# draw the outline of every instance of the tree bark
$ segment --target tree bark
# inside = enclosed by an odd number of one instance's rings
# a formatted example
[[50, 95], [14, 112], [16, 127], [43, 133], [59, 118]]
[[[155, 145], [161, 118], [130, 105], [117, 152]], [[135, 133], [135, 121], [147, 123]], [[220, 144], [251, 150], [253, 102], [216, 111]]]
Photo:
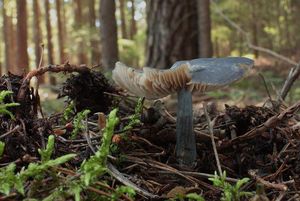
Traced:
[[[291, 18], [293, 22], [298, 22], [300, 18], [300, 11], [299, 13], [300, 5], [300, 1], [298, 0], [291, 0]], [[295, 33], [292, 42], [293, 40], [293, 47], [291, 48], [297, 48], [299, 53], [299, 51], [298, 47], [300, 46], [300, 26], [297, 24], [298, 25], [294, 25], [293, 28], [292, 32]]]
[[[38, 68], [40, 64], [40, 61], [42, 61], [41, 66], [43, 65], [43, 60], [41, 60], [42, 54], [42, 32], [40, 24], [41, 24], [41, 12], [40, 7], [39, 0], [33, 0], [33, 13], [34, 17], [33, 22], [33, 39], [35, 47], [35, 62], [36, 68]], [[44, 83], [45, 79], [44, 79], [45, 77], [44, 76], [40, 76], [39, 81], [40, 83]]]
[[[54, 64], [53, 50], [52, 35], [52, 30], [51, 26], [49, 10], [50, 10], [49, 0], [44, 0], [45, 6], [45, 13], [46, 21], [47, 39], [47, 48], [48, 64]], [[49, 78], [50, 84], [55, 85], [56, 83], [55, 77], [50, 75]]]
[[192, 59], [198, 56], [197, 15], [196, 0], [183, 1], [181, 0], [167, 0], [163, 1], [151, 0], [147, 0], [147, 21], [148, 25], [147, 34], [146, 66], [158, 68], [168, 68], [175, 62], [179, 60]]
[[[83, 20], [84, 22], [83, 16], [82, 3], [84, 3], [84, 1], [80, 0], [76, 0], [74, 1], [75, 5], [75, 11], [74, 9], [75, 16], [75, 29], [79, 30], [83, 28]], [[87, 62], [87, 58], [85, 50], [86, 48], [84, 43], [83, 40], [79, 40], [81, 41], [78, 44], [78, 48], [77, 48], [79, 63], [84, 64], [88, 63]]]
[[211, 37], [211, 28], [210, 9], [210, 0], [199, 0], [197, 1], [198, 21], [198, 36], [199, 52], [199, 56], [202, 57], [212, 57], [213, 53]]
[[100, 52], [100, 47], [99, 40], [97, 40], [95, 36], [98, 30], [97, 31], [96, 25], [96, 21], [95, 4], [95, 0], [89, 0], [89, 4], [88, 5], [89, 9], [89, 13], [90, 31], [90, 37], [91, 55], [91, 62], [94, 66], [94, 64], [99, 64], [100, 62], [101, 55]]
[[125, 2], [126, 4], [125, 0], [119, 0], [120, 17], [121, 19], [121, 30], [122, 38], [126, 39], [127, 37], [128, 39], [127, 30], [126, 22], [125, 9]]
[[118, 60], [118, 54], [117, 33], [117, 27], [115, 13], [115, 1], [113, 0], [101, 0], [100, 5], [100, 23], [101, 25], [100, 29], [101, 43], [102, 50], [101, 48], [102, 56], [102, 63], [103, 67], [107, 70], [111, 70], [114, 66], [115, 64]]
[[27, 12], [26, 8], [27, 8], [26, 4], [26, 0], [17, 0], [17, 49], [16, 57], [17, 63], [17, 69], [16, 74], [21, 75], [29, 71], [29, 62], [27, 50]]
[[130, 39], [133, 39], [137, 32], [137, 28], [135, 18], [134, 19], [135, 13], [135, 4], [134, 0], [131, 0], [131, 17], [130, 32]]
[[[258, 25], [256, 20], [252, 20], [252, 26], [251, 24], [252, 28], [252, 44], [256, 46], [258, 46]], [[249, 2], [251, 9], [251, 13], [252, 19], [257, 19], [256, 6], [256, 4], [257, 2], [253, 0], [249, 0]], [[253, 50], [254, 57], [257, 58], [258, 58], [259, 54], [258, 50]]]
[[64, 3], [60, 1], [62, 0], [57, 0], [55, 1], [56, 5], [57, 19], [58, 35], [58, 39], [59, 53], [60, 63], [64, 63], [66, 59], [64, 48], [64, 33], [62, 25], [61, 3]]
[[42, 50], [41, 52], [42, 34], [40, 24], [40, 19], [41, 13], [40, 9], [39, 0], [33, 0], [33, 12], [34, 16], [33, 23], [33, 30], [34, 30], [33, 34], [35, 46], [35, 63], [36, 67], [38, 67], [40, 62], [41, 56]]
[[53, 53], [52, 35], [52, 30], [51, 26], [50, 17], [49, 8], [50, 10], [49, 0], [45, 0], [45, 12], [46, 22], [47, 38], [47, 47], [48, 63], [50, 64], [54, 64]]
[[3, 4], [2, 10], [3, 20], [3, 32], [5, 48], [5, 67], [4, 69], [5, 73], [12, 72], [16, 72], [17, 70], [15, 61], [13, 57], [14, 57], [16, 49], [15, 48], [15, 31], [12, 20], [12, 17], [7, 15], [6, 8], [6, 2], [8, 1], [2, 0]]

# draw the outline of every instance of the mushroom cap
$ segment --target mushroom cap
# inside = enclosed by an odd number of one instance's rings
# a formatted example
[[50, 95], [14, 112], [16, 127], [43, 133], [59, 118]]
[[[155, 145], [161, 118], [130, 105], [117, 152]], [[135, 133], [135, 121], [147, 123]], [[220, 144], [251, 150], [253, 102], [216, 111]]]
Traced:
[[229, 84], [242, 78], [246, 73], [254, 64], [253, 60], [242, 57], [228, 57], [226, 58], [203, 58], [176, 62], [170, 69], [162, 70], [146, 67], [140, 70], [134, 68], [128, 67], [120, 62], [117, 62], [113, 71], [112, 77], [115, 82], [121, 87], [138, 96], [147, 98], [148, 99], [155, 99], [162, 98], [170, 94], [177, 92], [181, 89], [185, 88], [193, 92], [204, 92], [219, 88]]

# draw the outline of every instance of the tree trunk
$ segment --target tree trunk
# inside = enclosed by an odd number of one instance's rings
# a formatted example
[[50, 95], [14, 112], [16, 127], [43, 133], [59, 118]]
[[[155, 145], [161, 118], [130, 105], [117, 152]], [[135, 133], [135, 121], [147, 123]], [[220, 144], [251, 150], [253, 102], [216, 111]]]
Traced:
[[16, 66], [15, 59], [14, 61], [15, 49], [15, 31], [12, 20], [12, 17], [7, 15], [5, 6], [7, 1], [3, 0], [2, 14], [3, 16], [3, 32], [5, 48], [4, 47], [5, 51], [5, 73], [11, 72], [15, 72], [17, 71]]
[[[258, 25], [256, 20], [252, 20], [252, 26], [251, 24], [252, 28], [252, 43], [253, 45], [258, 46]], [[252, 19], [257, 19], [256, 8], [257, 10], [256, 5], [259, 2], [257, 2], [253, 0], [249, 0], [249, 2], [251, 9], [251, 13]], [[254, 57], [257, 58], [258, 58], [259, 54], [258, 50], [253, 50]]]
[[[53, 50], [52, 37], [52, 30], [51, 26], [49, 10], [50, 10], [49, 0], [44, 0], [45, 6], [45, 13], [46, 21], [47, 39], [47, 47], [48, 63], [50, 64], [54, 64]], [[50, 84], [55, 85], [56, 83], [55, 77], [50, 75], [49, 78]]]
[[148, 25], [147, 34], [147, 42], [146, 65], [147, 66], [158, 68], [168, 68], [175, 62], [179, 60], [192, 59], [198, 56], [197, 15], [196, 0], [183, 1], [181, 0], [167, 0], [163, 1], [151, 0], [147, 0], [147, 21]]
[[197, 1], [198, 21], [198, 36], [199, 52], [199, 56], [202, 57], [212, 57], [213, 54], [212, 49], [211, 32], [211, 28], [210, 9], [210, 0], [199, 0]]
[[[42, 54], [42, 46], [41, 48], [42, 42], [42, 33], [40, 24], [41, 12], [39, 2], [41, 1], [37, 0], [33, 0], [33, 13], [34, 17], [33, 22], [33, 39], [35, 47], [35, 64], [37, 69], [39, 67]], [[40, 76], [39, 81], [41, 82], [39, 83], [44, 83], [44, 76]], [[42, 66], [42, 63], [41, 64]]]
[[27, 21], [26, 0], [17, 0], [17, 49], [16, 57], [17, 61], [17, 69], [16, 74], [21, 75], [23, 74], [29, 70], [29, 62], [27, 50]]
[[36, 67], [38, 67], [40, 62], [41, 56], [41, 52], [42, 34], [40, 24], [40, 14], [41, 16], [39, 1], [37, 0], [33, 0], [33, 12], [34, 16], [33, 23], [33, 30], [34, 30], [33, 34], [35, 46], [35, 63]]
[[[291, 0], [291, 16], [292, 22], [297, 22], [298, 22], [300, 18], [300, 11], [299, 13], [300, 7], [300, 1], [298, 0]], [[300, 45], [300, 27], [297, 23], [297, 26], [296, 23], [293, 27], [292, 33], [295, 33], [292, 42], [293, 40], [293, 47], [291, 48], [297, 48], [299, 54], [299, 50], [298, 48]]]
[[62, 63], [65, 62], [66, 58], [64, 48], [64, 34], [62, 25], [62, 21], [61, 6], [61, 0], [56, 0], [56, 6], [57, 18], [58, 34], [58, 38], [59, 54], [60, 61], [58, 62]]
[[282, 8], [280, 4], [280, 1], [276, 0], [275, 2], [274, 0], [274, 11], [276, 11], [276, 15], [275, 20], [278, 31], [278, 46], [281, 47], [279, 46], [283, 45], [283, 34], [282, 23], [280, 22], [280, 18], [282, 15]]
[[93, 65], [96, 64], [100, 64], [100, 60], [101, 56], [100, 51], [100, 47], [99, 40], [97, 40], [95, 34], [96, 36], [97, 31], [98, 31], [95, 24], [96, 20], [95, 5], [95, 0], [89, 0], [89, 5], [88, 3], [89, 9], [89, 13], [90, 31], [90, 37], [91, 55], [91, 62]]
[[120, 17], [121, 19], [121, 30], [122, 38], [126, 39], [127, 37], [128, 39], [127, 32], [126, 20], [125, 11], [125, 2], [126, 4], [125, 0], [119, 0]]
[[115, 13], [115, 1], [113, 0], [101, 0], [100, 5], [100, 22], [101, 26], [100, 29], [101, 43], [102, 63], [103, 67], [107, 70], [111, 70], [113, 68], [115, 64], [118, 60], [118, 54], [117, 33], [117, 27]]
[[[75, 29], [79, 30], [82, 29], [83, 25], [83, 16], [82, 7], [82, 3], [85, 3], [81, 0], [75, 0], [75, 19]], [[78, 42], [78, 48], [77, 48], [79, 63], [84, 64], [88, 63], [87, 62], [87, 58], [85, 50], [86, 49], [83, 40], [80, 40], [79, 44]]]
[[130, 38], [133, 39], [137, 32], [136, 22], [134, 17], [135, 15], [135, 4], [134, 0], [131, 0], [131, 17], [130, 32]]
[[65, 6], [66, 7], [64, 2], [63, 0], [62, 9], [61, 7], [62, 13], [62, 23], [63, 21], [62, 25], [64, 40], [67, 41], [68, 41], [68, 35], [66, 21], [67, 23], [66, 14], [66, 10]]
[[[286, 41], [286, 44], [284, 44], [285, 46], [290, 48], [292, 45], [290, 44], [292, 44], [291, 40], [290, 27], [291, 23], [290, 25], [289, 15], [288, 11], [284, 9], [284, 29]], [[299, 8], [300, 10], [300, 7]], [[299, 13], [299, 10], [298, 11]]]

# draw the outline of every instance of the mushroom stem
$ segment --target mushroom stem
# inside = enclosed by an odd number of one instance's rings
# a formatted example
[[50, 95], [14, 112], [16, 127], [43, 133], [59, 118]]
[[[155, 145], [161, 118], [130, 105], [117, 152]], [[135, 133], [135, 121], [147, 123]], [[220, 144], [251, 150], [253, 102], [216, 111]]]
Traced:
[[196, 151], [196, 144], [195, 137], [193, 131], [193, 122], [192, 99], [192, 95], [190, 91], [186, 89], [181, 89], [178, 93], [177, 113], [176, 132], [176, 156], [178, 161], [181, 166], [193, 166], [195, 162], [197, 154]]

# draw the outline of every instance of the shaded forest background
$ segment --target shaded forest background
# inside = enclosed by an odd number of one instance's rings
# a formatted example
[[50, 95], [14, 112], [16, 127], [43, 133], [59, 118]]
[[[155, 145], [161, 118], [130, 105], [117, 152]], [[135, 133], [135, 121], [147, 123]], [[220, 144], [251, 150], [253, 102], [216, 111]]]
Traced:
[[[106, 70], [114, 68], [114, 63], [118, 60], [132, 66], [149, 66], [159, 68], [169, 68], [171, 64], [178, 60], [202, 57], [245, 56], [258, 59], [257, 63], [270, 66], [275, 60], [266, 53], [262, 53], [253, 47], [261, 47], [270, 49], [289, 59], [290, 63], [297, 62], [299, 58], [300, 32], [299, 20], [300, 16], [300, 0], [221, 0], [217, 1], [201, 0], [191, 0], [187, 1], [175, 0], [158, 1], [154, 0], [85, 0], [1, 0], [1, 33], [0, 56], [1, 74], [9, 72], [20, 74], [42, 65], [67, 62], [74, 63], [82, 63], [92, 66], [100, 65]], [[55, 79], [50, 77], [46, 82], [55, 83]], [[43, 54], [42, 63], [39, 63]]]

